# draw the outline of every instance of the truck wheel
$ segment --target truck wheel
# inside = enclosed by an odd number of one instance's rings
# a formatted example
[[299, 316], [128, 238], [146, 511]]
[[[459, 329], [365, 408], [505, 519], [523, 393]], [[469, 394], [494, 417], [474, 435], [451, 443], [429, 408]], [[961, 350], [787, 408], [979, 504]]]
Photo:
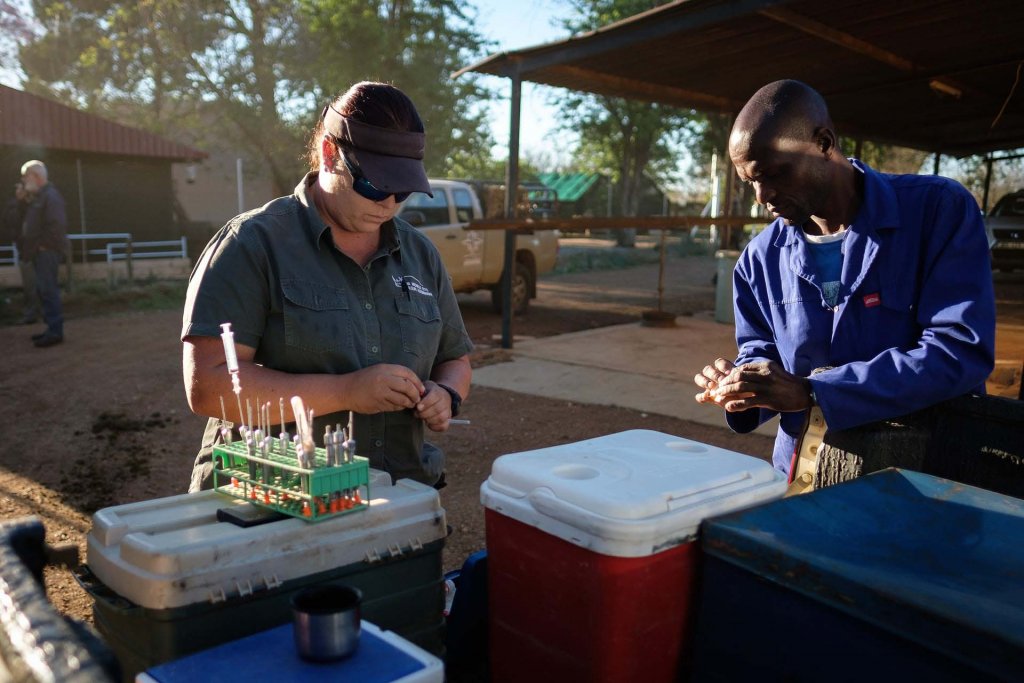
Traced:
[[[514, 265], [512, 283], [512, 315], [522, 315], [527, 311], [530, 299], [530, 294], [532, 279], [532, 274], [530, 268], [520, 261], [516, 261]], [[495, 312], [500, 314], [503, 310], [502, 291], [502, 283], [500, 282], [491, 291], [492, 305]]]

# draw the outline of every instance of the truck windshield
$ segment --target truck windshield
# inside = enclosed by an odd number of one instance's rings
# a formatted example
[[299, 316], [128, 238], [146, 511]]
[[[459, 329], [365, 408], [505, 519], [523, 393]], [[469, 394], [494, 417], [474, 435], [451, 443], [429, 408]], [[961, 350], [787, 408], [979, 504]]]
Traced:
[[415, 193], [403, 204], [400, 214], [415, 211], [421, 212], [425, 219], [424, 225], [431, 225], [446, 224], [450, 222], [447, 196], [446, 191], [435, 188], [433, 198], [421, 193]]

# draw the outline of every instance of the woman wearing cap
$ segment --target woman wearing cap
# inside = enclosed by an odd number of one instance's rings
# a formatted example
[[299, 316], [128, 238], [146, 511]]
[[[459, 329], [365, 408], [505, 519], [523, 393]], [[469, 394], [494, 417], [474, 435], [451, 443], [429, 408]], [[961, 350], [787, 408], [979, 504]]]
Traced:
[[443, 453], [423, 439], [423, 427], [444, 432], [470, 387], [470, 343], [441, 257], [428, 239], [394, 214], [411, 192], [431, 193], [422, 162], [425, 143], [424, 127], [410, 99], [393, 85], [359, 82], [324, 108], [310, 141], [311, 170], [291, 194], [231, 220], [209, 241], [189, 282], [182, 329], [184, 381], [191, 409], [210, 418], [189, 490], [211, 487], [211, 451], [217, 437], [223, 403], [228, 421], [246, 423], [248, 417], [238, 415], [221, 339], [221, 324], [231, 322], [239, 361], [243, 399], [272, 401], [274, 422], [278, 421], [278, 398], [300, 395], [316, 417], [313, 430], [319, 446], [326, 426], [348, 421], [348, 411], [355, 411], [354, 433], [360, 455], [369, 457], [371, 466], [390, 472], [394, 480], [407, 477], [436, 486], [443, 472]]

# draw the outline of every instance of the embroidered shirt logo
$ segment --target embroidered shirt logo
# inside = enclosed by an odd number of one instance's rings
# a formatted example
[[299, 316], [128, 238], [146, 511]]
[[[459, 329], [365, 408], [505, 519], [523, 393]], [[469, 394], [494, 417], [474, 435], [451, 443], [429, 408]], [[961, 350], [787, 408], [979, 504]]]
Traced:
[[868, 308], [877, 306], [881, 304], [881, 298], [879, 293], [871, 293], [863, 297], [864, 306]]
[[393, 276], [393, 281], [396, 287], [406, 291], [410, 291], [427, 296], [434, 297], [433, 293], [420, 282], [416, 277], [409, 275], [403, 276]]

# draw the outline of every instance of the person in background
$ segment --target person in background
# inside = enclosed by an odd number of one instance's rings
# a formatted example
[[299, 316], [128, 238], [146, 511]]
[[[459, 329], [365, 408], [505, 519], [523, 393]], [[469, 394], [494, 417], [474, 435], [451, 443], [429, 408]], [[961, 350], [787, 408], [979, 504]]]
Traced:
[[716, 358], [695, 376], [697, 401], [722, 406], [731, 429], [747, 433], [777, 413], [781, 418], [772, 460], [776, 468], [788, 473], [810, 407], [819, 406], [829, 429], [840, 430], [910, 413], [968, 392], [984, 393], [984, 384], [994, 365], [995, 309], [987, 240], [978, 203], [968, 191], [953, 180], [935, 176], [882, 174], [840, 153], [838, 138], [823, 98], [812, 87], [792, 79], [769, 83], [752, 96], [738, 115], [730, 136], [729, 153], [740, 179], [752, 187], [757, 199], [776, 219], [750, 242], [739, 259], [733, 276], [737, 359]]
[[[328, 424], [346, 423], [352, 410], [358, 454], [369, 458], [372, 467], [438, 487], [444, 484], [444, 454], [424, 439], [424, 428], [444, 432], [469, 391], [471, 371], [468, 355], [472, 348], [448, 276], [437, 250], [426, 237], [395, 216], [399, 204], [413, 192], [431, 193], [423, 165], [426, 132], [410, 98], [392, 85], [363, 81], [324, 107], [310, 140], [310, 171], [299, 183], [294, 193], [230, 220], [206, 246], [190, 279], [182, 326], [184, 383], [191, 410], [211, 417], [193, 473], [191, 492], [212, 486], [211, 451], [217, 437], [222, 397], [233, 398], [221, 337], [223, 323], [232, 323], [244, 395], [271, 400], [277, 417], [278, 397], [300, 396], [315, 413], [314, 432], [319, 442]], [[225, 400], [226, 416], [233, 423], [245, 422], [232, 400]]]
[[[24, 220], [29, 198], [23, 184], [20, 180], [15, 186], [14, 197], [9, 200], [4, 209], [2, 220], [4, 239], [16, 245], [20, 243], [24, 226]], [[35, 274], [31, 261], [24, 260], [19, 250], [18, 259], [19, 274], [21, 279], [23, 295], [23, 314], [19, 324], [33, 324], [38, 320], [41, 314], [41, 306], [36, 288]]]
[[58, 271], [66, 250], [66, 213], [64, 198], [48, 179], [48, 172], [44, 162], [32, 160], [25, 163], [21, 169], [22, 177], [20, 189], [16, 189], [16, 200], [24, 207], [9, 207], [10, 214], [15, 222], [21, 211], [21, 224], [15, 238], [22, 266], [23, 289], [34, 286], [34, 297], [26, 292], [25, 324], [35, 322], [36, 315], [33, 299], [38, 302], [46, 327], [45, 331], [30, 336], [36, 347], [45, 348], [61, 343], [63, 339], [63, 318]]

